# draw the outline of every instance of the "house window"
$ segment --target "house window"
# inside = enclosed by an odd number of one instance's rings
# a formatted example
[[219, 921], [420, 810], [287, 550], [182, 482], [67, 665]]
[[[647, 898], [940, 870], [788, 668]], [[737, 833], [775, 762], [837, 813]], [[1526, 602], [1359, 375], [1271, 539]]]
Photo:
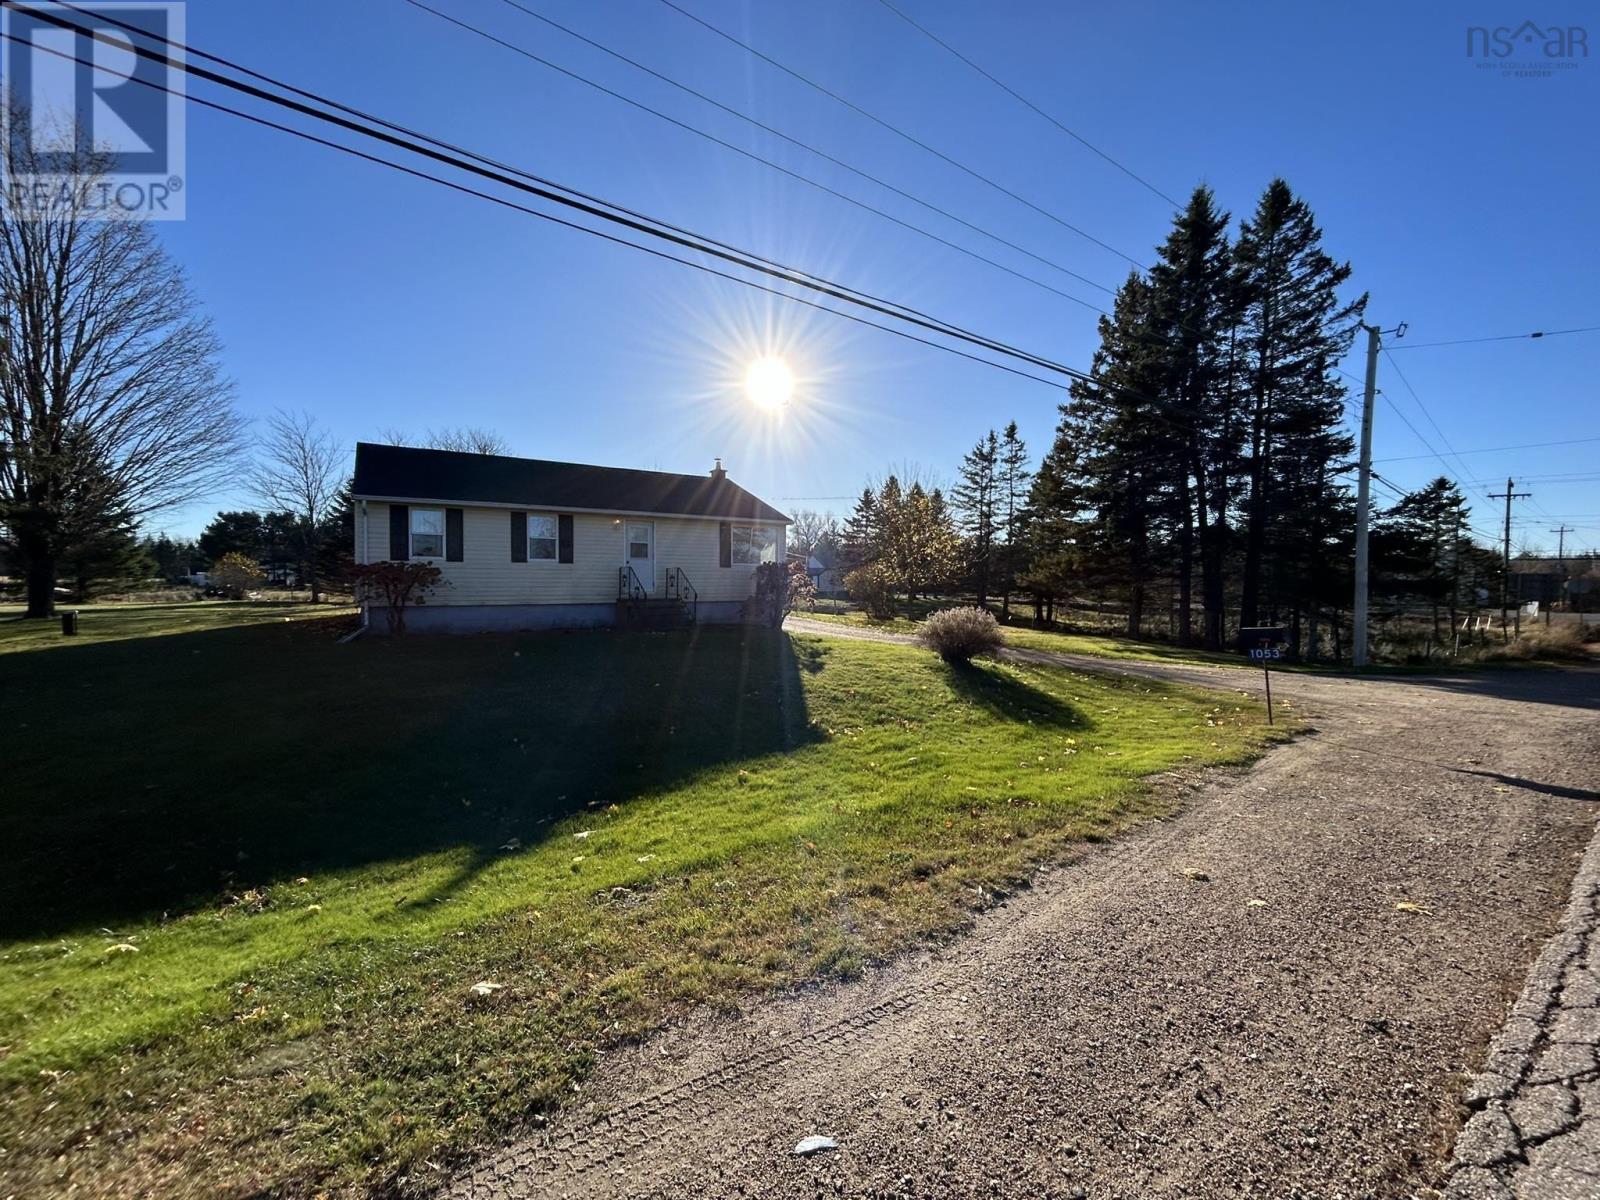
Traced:
[[778, 540], [777, 532], [773, 527], [761, 526], [733, 525], [731, 529], [731, 561], [737, 565], [753, 565], [776, 561]]
[[527, 518], [528, 544], [528, 561], [556, 561], [558, 556], [558, 520], [555, 515], [529, 514]]
[[445, 553], [445, 518], [443, 509], [413, 507], [410, 512], [411, 558], [443, 558]]

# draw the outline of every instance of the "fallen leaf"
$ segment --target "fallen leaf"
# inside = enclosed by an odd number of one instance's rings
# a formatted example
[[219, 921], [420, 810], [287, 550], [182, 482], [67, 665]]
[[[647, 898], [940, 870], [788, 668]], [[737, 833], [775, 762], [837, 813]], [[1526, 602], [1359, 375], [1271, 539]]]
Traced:
[[109, 954], [139, 953], [139, 948], [131, 943], [123, 942], [107, 946], [105, 952]]
[[1258, 898], [1252, 898], [1246, 901], [1246, 907], [1266, 907], [1268, 903], [1266, 900]]
[[1424, 915], [1431, 915], [1433, 910], [1429, 907], [1416, 903], [1408, 901], [1395, 903], [1395, 909], [1399, 911]]

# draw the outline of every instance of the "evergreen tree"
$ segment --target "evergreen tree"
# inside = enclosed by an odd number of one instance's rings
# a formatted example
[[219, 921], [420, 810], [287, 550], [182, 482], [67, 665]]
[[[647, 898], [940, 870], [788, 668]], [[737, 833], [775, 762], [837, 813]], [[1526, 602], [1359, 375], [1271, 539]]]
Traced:
[[250, 511], [232, 511], [218, 513], [202, 532], [198, 541], [200, 552], [214, 562], [229, 553], [239, 553], [256, 560], [261, 556], [264, 543], [261, 514]]
[[1349, 263], [1338, 264], [1321, 249], [1321, 233], [1308, 206], [1279, 178], [1268, 186], [1250, 220], [1244, 223], [1235, 246], [1233, 283], [1239, 314], [1237, 343], [1242, 380], [1248, 393], [1245, 435], [1244, 558], [1241, 582], [1241, 625], [1257, 625], [1267, 610], [1264, 593], [1272, 585], [1293, 606], [1292, 617], [1297, 625], [1305, 596], [1291, 593], [1296, 572], [1310, 563], [1327, 531], [1319, 526], [1338, 506], [1341, 487], [1330, 467], [1350, 452], [1351, 442], [1340, 430], [1345, 389], [1336, 372], [1336, 363], [1349, 346], [1365, 309], [1366, 295], [1345, 303], [1338, 293], [1351, 274]]
[[1153, 325], [1155, 295], [1147, 280], [1133, 273], [1116, 295], [1112, 315], [1100, 318], [1100, 341], [1087, 380], [1074, 381], [1058, 434], [1058, 443], [1073, 453], [1072, 461], [1059, 463], [1084, 518], [1077, 541], [1078, 561], [1087, 572], [1121, 594], [1126, 604], [1128, 636], [1141, 636], [1147, 600], [1179, 450], [1173, 423], [1158, 402], [1163, 360], [1159, 337]]
[[865, 487], [852, 512], [846, 521], [841, 534], [841, 549], [845, 570], [852, 570], [869, 565], [874, 561], [874, 547], [878, 533], [878, 520], [877, 497], [870, 484]]
[[963, 459], [958, 472], [959, 481], [953, 492], [953, 499], [960, 516], [962, 530], [967, 540], [967, 563], [975, 587], [977, 606], [986, 607], [994, 564], [997, 525], [996, 512], [1000, 447], [996, 432], [991, 429]]
[[157, 574], [156, 564], [136, 535], [133, 523], [129, 522], [101, 530], [68, 546], [60, 558], [62, 578], [69, 583], [75, 602], [85, 602], [115, 586], [142, 582]]
[[1057, 430], [1053, 443], [1033, 478], [1017, 535], [1027, 563], [1018, 578], [1018, 584], [1032, 594], [1036, 621], [1053, 622], [1055, 599], [1066, 597], [1081, 574], [1077, 551], [1078, 536], [1081, 525], [1079, 500], [1074, 482], [1077, 450], [1070, 442], [1070, 429], [1063, 423]]
[[1159, 391], [1180, 446], [1180, 457], [1173, 465], [1178, 596], [1178, 641], [1190, 643], [1194, 562], [1200, 562], [1205, 644], [1216, 649], [1223, 643], [1226, 562], [1230, 544], [1230, 510], [1239, 457], [1238, 424], [1229, 367], [1230, 327], [1236, 315], [1227, 229], [1229, 214], [1217, 211], [1210, 189], [1197, 187], [1159, 250], [1159, 260], [1150, 273], [1153, 296], [1152, 334], [1162, 354]]
[[1373, 538], [1374, 592], [1389, 598], [1402, 608], [1412, 605], [1424, 606], [1430, 610], [1433, 641], [1443, 644], [1445, 638], [1441, 619], [1448, 613], [1450, 627], [1454, 627], [1461, 598], [1464, 564], [1469, 560], [1471, 545], [1465, 535], [1467, 503], [1459, 488], [1448, 478], [1438, 477], [1424, 488], [1408, 494], [1374, 521]]
[[1013, 419], [1006, 427], [1001, 436], [998, 465], [998, 490], [996, 506], [996, 520], [1003, 534], [1004, 544], [1000, 559], [1000, 584], [1002, 595], [1002, 619], [1008, 619], [1010, 599], [1019, 565], [1019, 536], [1024, 517], [1030, 479], [1028, 451], [1019, 435], [1017, 423]]

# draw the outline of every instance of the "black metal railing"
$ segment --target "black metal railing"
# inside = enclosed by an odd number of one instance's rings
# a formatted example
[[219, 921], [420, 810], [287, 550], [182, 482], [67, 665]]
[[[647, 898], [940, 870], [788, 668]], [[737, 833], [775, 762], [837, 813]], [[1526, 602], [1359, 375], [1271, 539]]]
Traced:
[[670, 599], [675, 599], [689, 608], [691, 622], [697, 621], [698, 593], [681, 567], [673, 567], [667, 574], [665, 580], [665, 595]]
[[642, 582], [630, 565], [625, 565], [619, 568], [618, 593], [618, 600], [643, 600], [648, 598], [648, 591], [643, 587]]

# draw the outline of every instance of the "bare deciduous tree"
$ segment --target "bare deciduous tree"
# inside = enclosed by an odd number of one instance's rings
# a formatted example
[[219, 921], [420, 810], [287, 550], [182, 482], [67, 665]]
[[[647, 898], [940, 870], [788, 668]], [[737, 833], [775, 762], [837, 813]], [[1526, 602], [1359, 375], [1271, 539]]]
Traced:
[[321, 599], [318, 563], [325, 529], [336, 508], [344, 475], [345, 452], [329, 432], [318, 428], [314, 417], [304, 412], [297, 415], [280, 411], [267, 420], [266, 434], [258, 441], [258, 457], [251, 481], [252, 490], [266, 506], [293, 514], [297, 528], [301, 563], [315, 603]]
[[794, 512], [787, 536], [788, 546], [791, 552], [811, 556], [820, 550], [829, 553], [837, 550], [840, 537], [839, 523], [832, 513], [821, 513], [808, 509], [802, 509]]
[[[231, 389], [218, 368], [219, 343], [208, 320], [201, 316], [183, 275], [142, 220], [94, 205], [97, 184], [109, 173], [110, 158], [81, 139], [65, 166], [55, 154], [48, 168], [27, 138], [18, 138], [0, 148], [0, 529], [26, 578], [29, 617], [50, 617], [62, 553], [108, 526], [195, 499], [225, 482], [241, 447], [240, 423], [231, 406]], [[54, 182], [45, 199], [28, 183], [46, 175]]]
[[494, 455], [507, 455], [512, 450], [509, 441], [497, 432], [477, 427], [462, 426], [426, 430], [420, 440], [391, 426], [381, 430], [379, 435], [386, 444], [461, 452]]

